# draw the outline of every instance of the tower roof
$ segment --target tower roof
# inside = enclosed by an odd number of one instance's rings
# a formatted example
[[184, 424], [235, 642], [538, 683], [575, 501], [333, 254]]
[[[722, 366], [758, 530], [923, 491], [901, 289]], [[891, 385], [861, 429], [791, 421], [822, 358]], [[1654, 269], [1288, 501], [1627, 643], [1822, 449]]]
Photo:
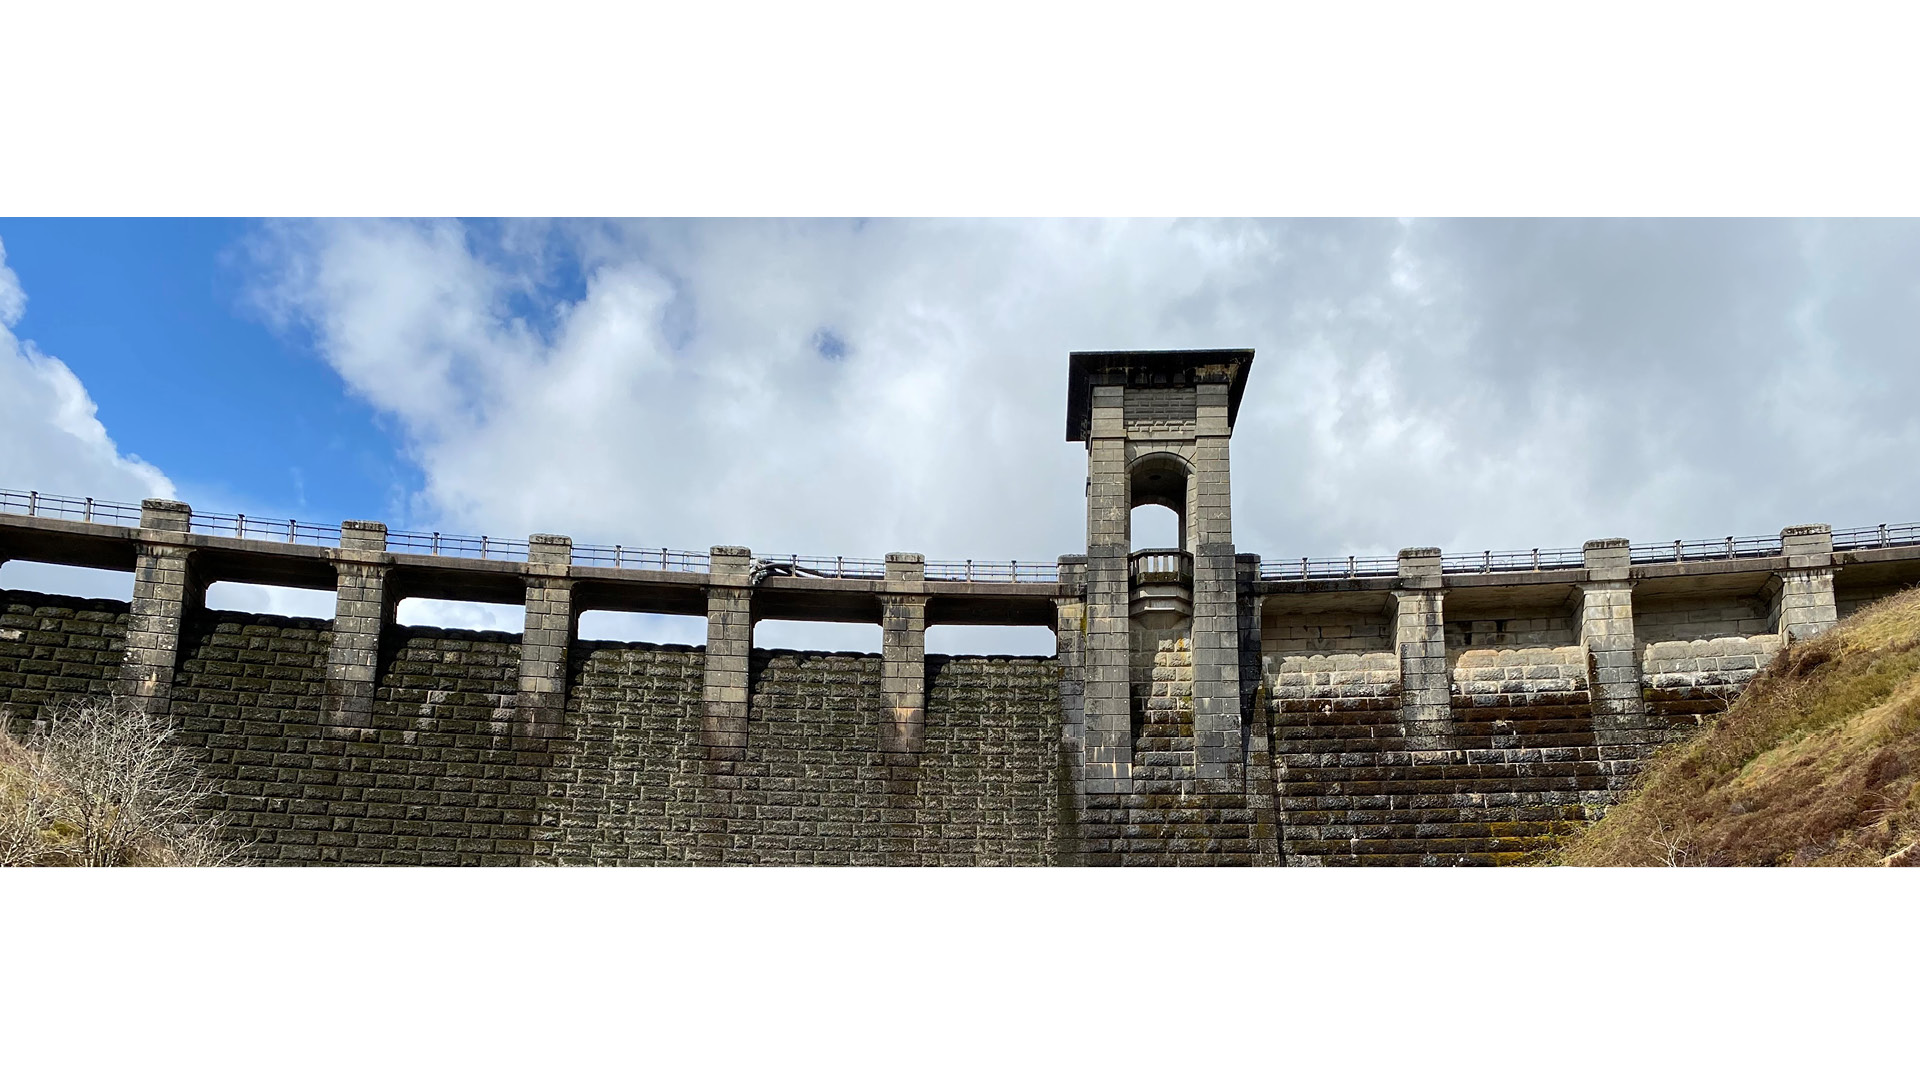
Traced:
[[1083, 441], [1087, 438], [1093, 385], [1191, 385], [1205, 368], [1210, 381], [1223, 377], [1229, 382], [1229, 428], [1234, 424], [1254, 354], [1252, 348], [1191, 350], [1074, 352], [1070, 354], [1066, 441]]

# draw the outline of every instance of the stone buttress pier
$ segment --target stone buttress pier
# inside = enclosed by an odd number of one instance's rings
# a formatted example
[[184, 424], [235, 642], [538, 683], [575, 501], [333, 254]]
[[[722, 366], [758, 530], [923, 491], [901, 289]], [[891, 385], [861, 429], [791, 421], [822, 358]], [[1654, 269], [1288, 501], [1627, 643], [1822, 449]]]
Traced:
[[567, 693], [568, 649], [577, 629], [570, 574], [572, 540], [565, 536], [537, 534], [529, 538], [524, 608], [525, 622], [522, 638], [515, 714], [520, 736], [549, 739], [559, 734]]
[[924, 556], [916, 553], [893, 553], [886, 555], [882, 619], [883, 634], [882, 689], [886, 710], [881, 731], [880, 749], [888, 766], [912, 766], [925, 745], [925, 643], [927, 596], [924, 590]]
[[1401, 718], [1408, 749], [1415, 752], [1446, 751], [1450, 717], [1451, 683], [1444, 637], [1444, 604], [1440, 548], [1403, 548], [1398, 555], [1398, 581], [1392, 595], [1394, 646], [1399, 659], [1401, 691]]
[[370, 728], [378, 672], [382, 632], [393, 623], [397, 600], [390, 585], [391, 563], [386, 559], [387, 529], [381, 522], [345, 521], [341, 528], [341, 542], [333, 560], [336, 576], [336, 605], [327, 671], [326, 694], [327, 723], [340, 732]]
[[749, 675], [752, 640], [752, 556], [749, 548], [717, 545], [710, 552], [710, 585], [707, 591], [708, 631], [704, 670], [702, 724], [703, 742], [711, 761], [737, 761], [745, 758], [750, 695]]
[[1779, 573], [1774, 594], [1772, 618], [1784, 640], [1789, 641], [1809, 637], [1830, 627], [1837, 619], [1834, 586], [1832, 529], [1824, 524], [1789, 526], [1781, 532], [1782, 554], [1788, 559], [1789, 567]]
[[1634, 622], [1629, 541], [1613, 538], [1585, 542], [1582, 553], [1587, 582], [1574, 589], [1579, 641], [1585, 653], [1594, 739], [1603, 763], [1612, 772], [1623, 756], [1632, 757], [1632, 748], [1645, 740], [1640, 668]]
[[192, 509], [185, 503], [149, 498], [141, 503], [141, 539], [137, 542], [134, 589], [129, 611], [121, 687], [122, 694], [147, 708], [164, 713], [168, 707], [178, 664], [181, 635], [187, 616], [203, 606], [206, 584], [198, 576], [188, 541]]

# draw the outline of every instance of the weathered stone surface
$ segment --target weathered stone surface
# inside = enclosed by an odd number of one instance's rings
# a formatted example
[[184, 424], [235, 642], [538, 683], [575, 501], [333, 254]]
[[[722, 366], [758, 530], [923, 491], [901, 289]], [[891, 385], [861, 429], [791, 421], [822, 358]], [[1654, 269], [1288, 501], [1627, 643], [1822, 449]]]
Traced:
[[[1051, 658], [928, 656], [923, 744], [905, 767], [880, 748], [885, 716], [881, 657], [754, 650], [748, 740], [742, 756], [716, 772], [702, 738], [704, 649], [601, 642], [572, 643], [565, 706], [551, 728], [532, 736], [518, 720], [523, 649], [518, 635], [389, 626], [367, 725], [346, 729], [329, 722], [327, 680], [333, 633], [328, 621], [203, 611], [185, 626], [169, 715], [219, 793], [214, 804], [256, 861], [274, 864], [466, 865], [716, 863], [1043, 865], [1077, 859], [1080, 839], [1059, 739], [1059, 668]], [[21, 731], [47, 706], [115, 691], [124, 648], [126, 604], [0, 593], [0, 696]]]
[[44, 717], [47, 709], [74, 699], [108, 697], [120, 691], [122, 664], [126, 649], [128, 604], [118, 601], [79, 599], [16, 591], [0, 591], [0, 707], [11, 713], [10, 729], [21, 735], [31, 723]]

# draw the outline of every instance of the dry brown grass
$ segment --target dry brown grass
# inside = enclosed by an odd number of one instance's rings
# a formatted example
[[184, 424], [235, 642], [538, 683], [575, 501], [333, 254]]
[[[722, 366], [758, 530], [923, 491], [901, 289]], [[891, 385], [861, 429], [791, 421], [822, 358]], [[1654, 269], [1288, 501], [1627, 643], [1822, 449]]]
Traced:
[[1637, 866], [1656, 865], [1920, 865], [1920, 699], [1920, 590], [1909, 590], [1863, 609], [1820, 636], [1781, 651], [1725, 714], [1699, 735], [1656, 756], [1626, 799], [1554, 855], [1553, 861], [1571, 865]]

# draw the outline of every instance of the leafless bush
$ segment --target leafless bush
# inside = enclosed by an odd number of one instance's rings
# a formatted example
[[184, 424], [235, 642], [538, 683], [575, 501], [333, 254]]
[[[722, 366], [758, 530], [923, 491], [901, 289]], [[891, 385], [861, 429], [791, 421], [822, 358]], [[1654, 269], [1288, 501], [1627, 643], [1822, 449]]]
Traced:
[[19, 789], [8, 801], [4, 835], [0, 835], [0, 865], [221, 865], [238, 861], [239, 852], [218, 837], [219, 820], [199, 810], [212, 789], [196, 772], [189, 753], [174, 744], [166, 720], [134, 705], [115, 701], [92, 701], [59, 708], [32, 726], [24, 743], [1, 733], [10, 785]]
[[1686, 828], [1671, 828], [1656, 817], [1653, 831], [1646, 840], [1657, 853], [1657, 857], [1661, 865], [1676, 867], [1689, 865], [1692, 859], [1692, 840]]

